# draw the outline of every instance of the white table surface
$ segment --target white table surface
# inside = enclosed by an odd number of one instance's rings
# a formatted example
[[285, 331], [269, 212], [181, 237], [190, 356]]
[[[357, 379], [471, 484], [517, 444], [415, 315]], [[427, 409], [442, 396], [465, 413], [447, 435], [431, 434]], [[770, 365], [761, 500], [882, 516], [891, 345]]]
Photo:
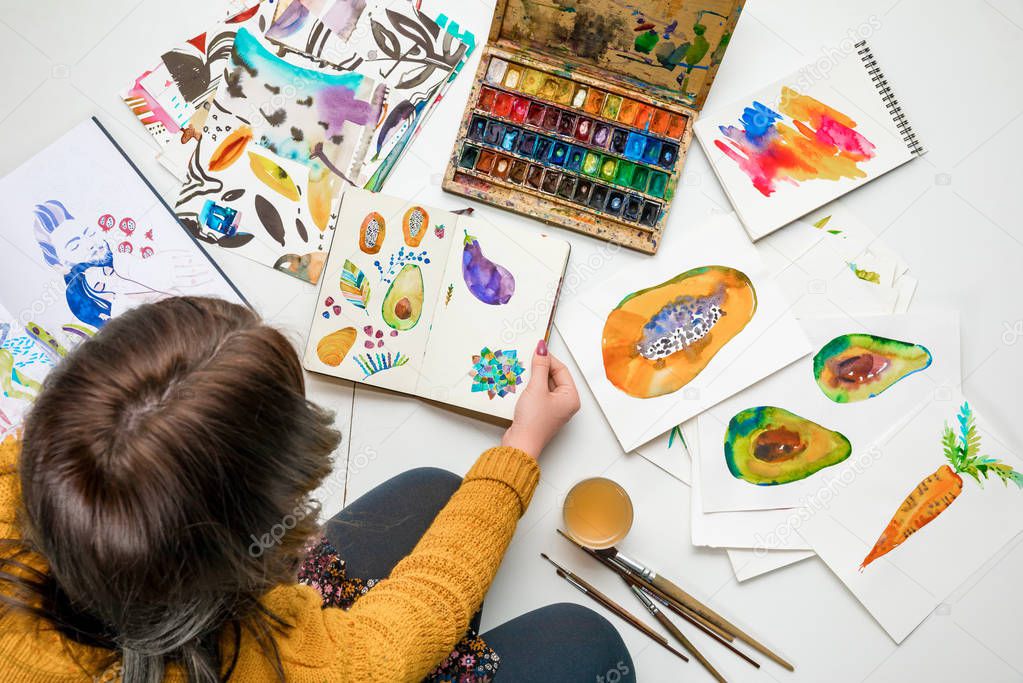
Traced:
[[[749, 0], [709, 102], [728, 102], [796, 67], [820, 59], [849, 32], [866, 34], [930, 154], [856, 191], [845, 203], [908, 261], [920, 284], [913, 307], [951, 307], [962, 313], [965, 392], [1008, 438], [1014, 452], [1023, 452], [1019, 418], [1023, 412], [1023, 303], [1017, 281], [1023, 265], [1021, 175], [1023, 95], [1019, 77], [1023, 51], [1023, 4], [1018, 0], [988, 0], [939, 4], [925, 0], [826, 1]], [[551, 601], [586, 601], [536, 556], [541, 549], [575, 568], [638, 613], [638, 603], [611, 577], [554, 535], [562, 497], [574, 481], [599, 473], [616, 479], [634, 495], [636, 523], [623, 548], [668, 575], [785, 654], [798, 668], [793, 675], [766, 661], [759, 672], [710, 644], [705, 651], [733, 681], [786, 681], [1023, 680], [1023, 602], [1016, 583], [1023, 570], [1023, 550], [1017, 538], [898, 648], [817, 558], [738, 585], [724, 552], [693, 548], [688, 540], [689, 489], [637, 456], [622, 453], [583, 382], [581, 414], [543, 456], [543, 478], [485, 604], [485, 629]], [[0, 0], [0, 173], [9, 171], [84, 118], [96, 114], [167, 198], [176, 196], [176, 182], [155, 162], [153, 145], [116, 93], [169, 46], [201, 30], [227, 6], [227, 2], [132, 0]], [[479, 452], [498, 441], [500, 429], [416, 401], [310, 376], [311, 397], [335, 409], [346, 436], [333, 475], [322, 492], [325, 515], [401, 470], [429, 464], [463, 473]], [[475, 58], [385, 188], [428, 204], [457, 208], [467, 203], [440, 190], [440, 183], [476, 65]], [[265, 317], [282, 326], [300, 343], [316, 306], [313, 288], [229, 254], [215, 251], [214, 256]], [[658, 259], [669, 259], [685, 250], [687, 226], [729, 206], [697, 144], [693, 145]], [[696, 664], [684, 665], [613, 617], [632, 652], [640, 681], [711, 680]], [[587, 288], [621, 266], [645, 258], [564, 232], [573, 245], [573, 270]], [[488, 29], [494, 0], [432, 1], [483, 39]], [[540, 225], [496, 209], [478, 208], [523, 231], [540, 232]], [[552, 351], [572, 364], [561, 339], [554, 338]]]

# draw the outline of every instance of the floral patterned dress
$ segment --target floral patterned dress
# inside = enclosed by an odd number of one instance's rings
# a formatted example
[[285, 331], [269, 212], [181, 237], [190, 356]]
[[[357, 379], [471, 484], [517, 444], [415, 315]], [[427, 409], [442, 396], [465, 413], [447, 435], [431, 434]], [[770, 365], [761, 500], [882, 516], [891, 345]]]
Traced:
[[[310, 544], [305, 560], [299, 570], [298, 581], [317, 590], [323, 598], [323, 608], [336, 607], [347, 610], [362, 596], [378, 583], [379, 579], [364, 580], [346, 577], [345, 562], [340, 558], [336, 550], [325, 537]], [[500, 658], [472, 628], [455, 648], [425, 680], [430, 683], [489, 683], [494, 677], [498, 669]]]

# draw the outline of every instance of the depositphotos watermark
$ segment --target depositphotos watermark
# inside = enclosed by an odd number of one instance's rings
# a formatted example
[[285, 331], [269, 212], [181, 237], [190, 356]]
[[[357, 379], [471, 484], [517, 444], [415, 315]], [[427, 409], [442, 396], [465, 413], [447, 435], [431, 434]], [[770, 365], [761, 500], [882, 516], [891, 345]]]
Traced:
[[597, 683], [620, 683], [624, 676], [628, 676], [631, 672], [630, 667], [621, 660], [619, 660], [614, 668], [609, 669], [608, 671], [601, 675], [596, 676]]
[[803, 505], [793, 510], [785, 522], [779, 525], [765, 537], [758, 532], [755, 536], [754, 554], [758, 557], [762, 557], [771, 550], [786, 547], [787, 542], [803, 524], [819, 512], [829, 508], [833, 500], [861, 474], [868, 469], [884, 455], [881, 449], [876, 445], [858, 454], [842, 472], [825, 486], [803, 501]]

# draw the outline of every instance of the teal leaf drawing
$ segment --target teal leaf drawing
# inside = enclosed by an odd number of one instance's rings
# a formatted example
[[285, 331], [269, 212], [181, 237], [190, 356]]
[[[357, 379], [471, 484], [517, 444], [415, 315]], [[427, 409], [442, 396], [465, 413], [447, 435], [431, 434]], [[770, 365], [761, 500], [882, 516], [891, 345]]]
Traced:
[[342, 294], [349, 303], [359, 309], [366, 310], [369, 302], [371, 293], [370, 282], [363, 271], [352, 262], [346, 259], [340, 279]]

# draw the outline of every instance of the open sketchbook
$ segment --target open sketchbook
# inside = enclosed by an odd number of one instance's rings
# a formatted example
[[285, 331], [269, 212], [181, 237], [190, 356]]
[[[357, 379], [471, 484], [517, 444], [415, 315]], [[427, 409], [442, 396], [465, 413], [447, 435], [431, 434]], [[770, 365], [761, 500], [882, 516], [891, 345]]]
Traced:
[[731, 104], [711, 107], [695, 126], [696, 134], [736, 211], [753, 240], [759, 239], [796, 219], [924, 153], [922, 147], [869, 46], [862, 41], [824, 72], [812, 64]]
[[570, 251], [568, 243], [547, 237], [513, 234], [479, 216], [461, 215], [362, 190], [349, 189], [342, 200], [337, 229], [322, 278], [318, 307], [310, 331], [304, 364], [308, 370], [446, 403], [503, 418], [511, 418], [517, 397], [528, 378], [529, 366], [536, 343], [548, 333]]
[[0, 438], [19, 423], [50, 368], [78, 343], [95, 335], [107, 321], [136, 306], [176, 295], [215, 296], [237, 303], [246, 302], [212, 260], [178, 224], [172, 212], [95, 118], [84, 122], [0, 180], [0, 201], [5, 211], [0, 226], [2, 265], [0, 269]]

